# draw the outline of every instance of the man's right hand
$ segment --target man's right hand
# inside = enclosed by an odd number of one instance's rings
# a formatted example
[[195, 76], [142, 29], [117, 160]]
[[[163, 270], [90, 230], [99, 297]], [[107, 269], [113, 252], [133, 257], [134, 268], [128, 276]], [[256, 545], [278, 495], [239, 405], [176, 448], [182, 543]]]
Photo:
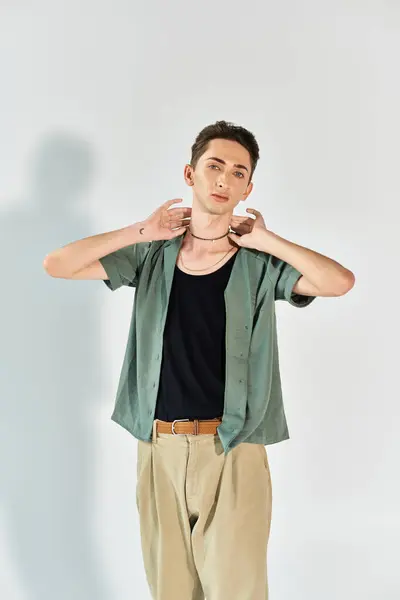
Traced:
[[135, 224], [135, 228], [139, 227], [140, 241], [145, 241], [168, 240], [178, 236], [184, 233], [189, 225], [192, 209], [189, 207], [184, 207], [168, 208], [177, 202], [182, 202], [182, 198], [167, 201], [158, 208], [145, 220], [138, 224]]
[[182, 199], [174, 199], [164, 203], [145, 220], [114, 231], [99, 234], [75, 241], [55, 250], [47, 255], [43, 262], [44, 269], [50, 276], [71, 279], [107, 279], [107, 275], [99, 259], [124, 247], [141, 242], [149, 242], [157, 240], [168, 240], [183, 234], [189, 225], [191, 216], [191, 207], [184, 207], [168, 209], [171, 205], [182, 201]]

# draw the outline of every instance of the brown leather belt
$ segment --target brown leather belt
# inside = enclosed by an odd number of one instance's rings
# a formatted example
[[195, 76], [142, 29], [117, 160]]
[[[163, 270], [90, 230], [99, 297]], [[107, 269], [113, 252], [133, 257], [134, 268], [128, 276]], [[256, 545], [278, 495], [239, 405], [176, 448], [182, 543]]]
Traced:
[[222, 422], [221, 418], [217, 418], [210, 420], [200, 420], [178, 419], [171, 422], [156, 420], [156, 431], [159, 433], [168, 433], [176, 435], [183, 435], [188, 434], [192, 435], [207, 434], [217, 434], [217, 428]]

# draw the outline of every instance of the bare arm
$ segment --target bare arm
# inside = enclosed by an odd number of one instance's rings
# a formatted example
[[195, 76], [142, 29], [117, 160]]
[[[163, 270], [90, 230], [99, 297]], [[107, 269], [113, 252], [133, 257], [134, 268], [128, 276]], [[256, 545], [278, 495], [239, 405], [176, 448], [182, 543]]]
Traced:
[[144, 221], [136, 223], [120, 229], [92, 236], [73, 242], [53, 251], [46, 256], [43, 262], [44, 269], [50, 276], [68, 279], [108, 279], [107, 274], [99, 259], [120, 249], [136, 243], [162, 239], [170, 239], [183, 233], [187, 227], [186, 219], [190, 219], [191, 209], [186, 207], [169, 209], [172, 204], [182, 201], [179, 199], [174, 199], [166, 202]]
[[260, 249], [273, 255], [285, 261], [302, 273], [302, 275], [298, 280], [293, 289], [294, 292], [301, 295], [322, 296], [327, 297], [342, 296], [350, 291], [354, 285], [355, 281], [355, 277], [352, 272], [333, 259], [315, 251], [289, 241], [270, 231], [266, 230], [264, 234], [263, 242]]
[[54, 277], [73, 279], [108, 279], [107, 275], [99, 259], [112, 252], [129, 245], [143, 240], [143, 235], [139, 234], [139, 229], [143, 226], [140, 222], [124, 228], [92, 236], [73, 242], [48, 254], [44, 260], [43, 265], [47, 273]]

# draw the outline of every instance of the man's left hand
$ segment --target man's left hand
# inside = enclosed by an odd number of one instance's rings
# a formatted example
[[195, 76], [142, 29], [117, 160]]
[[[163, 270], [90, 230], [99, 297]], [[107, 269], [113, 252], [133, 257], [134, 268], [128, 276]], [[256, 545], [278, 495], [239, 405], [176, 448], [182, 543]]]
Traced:
[[250, 248], [259, 249], [265, 244], [266, 235], [271, 232], [267, 229], [262, 215], [258, 210], [251, 208], [247, 208], [246, 211], [253, 214], [256, 217], [232, 215], [230, 226], [236, 233], [229, 233], [228, 237], [234, 241], [238, 246]]

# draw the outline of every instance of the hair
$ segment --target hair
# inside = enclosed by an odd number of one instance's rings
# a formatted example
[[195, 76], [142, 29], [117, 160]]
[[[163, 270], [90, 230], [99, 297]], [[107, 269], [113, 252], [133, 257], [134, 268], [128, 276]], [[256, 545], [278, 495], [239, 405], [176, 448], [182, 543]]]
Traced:
[[222, 120], [214, 123], [203, 128], [197, 136], [194, 143], [191, 148], [191, 166], [195, 169], [200, 158], [208, 148], [208, 143], [214, 139], [223, 139], [235, 141], [245, 147], [250, 154], [251, 164], [251, 170], [249, 180], [250, 183], [259, 159], [259, 147], [255, 137], [251, 132], [243, 127], [239, 126], [227, 121]]

